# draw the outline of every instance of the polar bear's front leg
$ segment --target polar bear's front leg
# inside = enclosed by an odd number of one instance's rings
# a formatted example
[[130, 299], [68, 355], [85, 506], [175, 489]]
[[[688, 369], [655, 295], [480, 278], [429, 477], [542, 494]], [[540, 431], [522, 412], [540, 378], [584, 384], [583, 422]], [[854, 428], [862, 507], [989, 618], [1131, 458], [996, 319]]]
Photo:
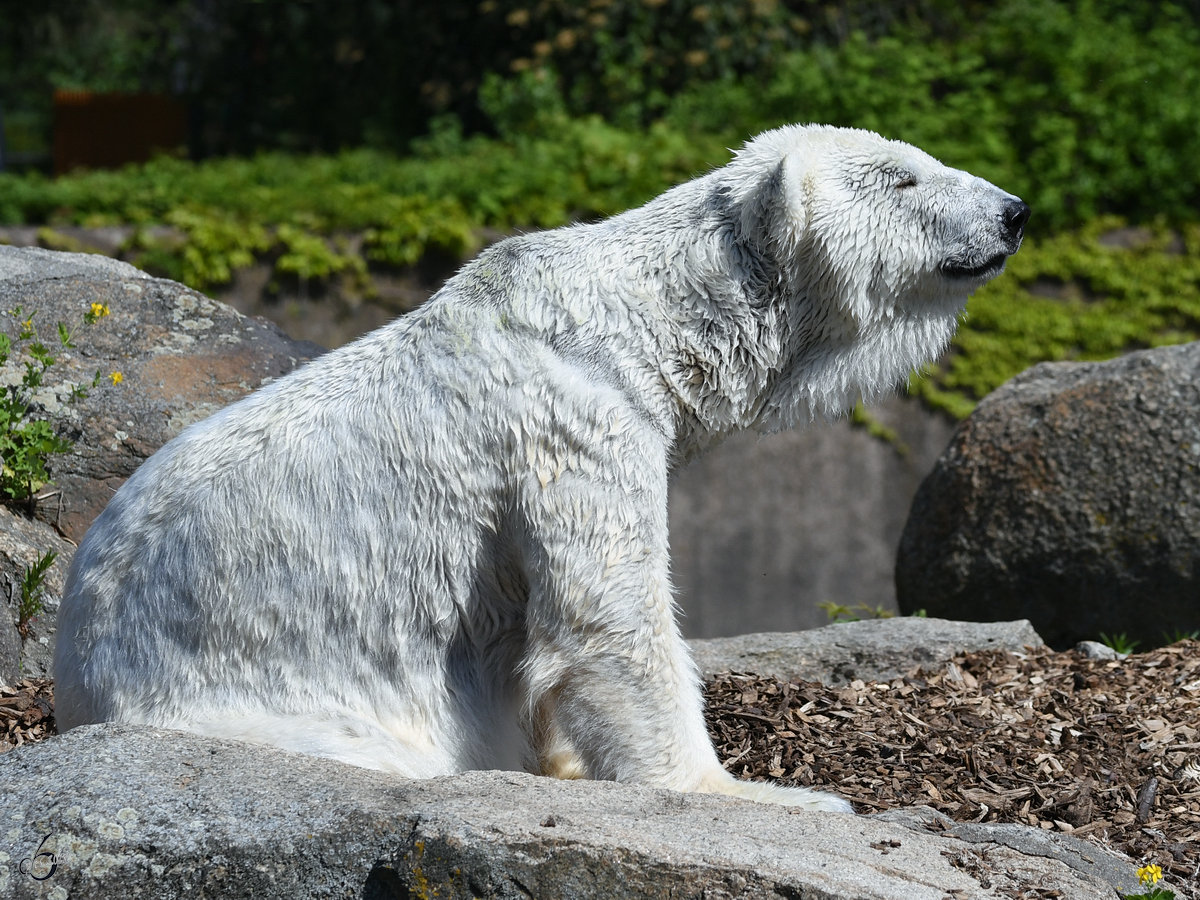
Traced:
[[614, 780], [689, 791], [719, 792], [757, 800], [850, 813], [845, 800], [805, 789], [738, 781], [722, 769], [705, 727], [700, 679], [677, 625], [669, 580], [665, 464], [661, 477], [632, 491], [617, 478], [563, 476], [540, 487], [525, 506], [527, 532], [526, 567], [530, 587], [525, 655], [521, 672], [527, 693], [527, 723], [544, 774]]

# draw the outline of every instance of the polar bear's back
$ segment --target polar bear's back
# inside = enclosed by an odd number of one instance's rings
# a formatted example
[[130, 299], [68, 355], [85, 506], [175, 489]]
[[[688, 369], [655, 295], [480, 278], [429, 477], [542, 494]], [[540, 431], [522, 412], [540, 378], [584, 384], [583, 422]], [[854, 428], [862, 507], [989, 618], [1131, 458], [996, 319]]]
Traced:
[[450, 700], [432, 687], [472, 678], [470, 652], [450, 650], [457, 641], [504, 648], [505, 597], [488, 597], [488, 616], [472, 620], [480, 587], [466, 574], [480, 569], [479, 555], [502, 552], [491, 542], [500, 510], [481, 508], [480, 498], [500, 496], [493, 483], [502, 476], [478, 431], [486, 427], [479, 413], [463, 411], [465, 385], [479, 382], [468, 361], [447, 368], [445, 343], [468, 339], [466, 321], [458, 334], [430, 325], [420, 313], [320, 359], [190, 428], [148, 460], [119, 491], [86, 535], [74, 560], [60, 617], [56, 663], [59, 720], [64, 729], [87, 721], [120, 720], [169, 726], [214, 716], [301, 716], [333, 706], [395, 719], [401, 733], [414, 722], [452, 720], [437, 708]]

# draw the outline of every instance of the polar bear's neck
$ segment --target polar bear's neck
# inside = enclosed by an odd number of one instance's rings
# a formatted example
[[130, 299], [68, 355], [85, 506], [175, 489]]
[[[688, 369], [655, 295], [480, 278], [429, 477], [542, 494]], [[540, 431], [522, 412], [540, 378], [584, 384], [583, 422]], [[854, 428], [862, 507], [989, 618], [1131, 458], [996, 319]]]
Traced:
[[652, 370], [670, 407], [675, 428], [675, 459], [683, 462], [735, 432], [753, 426], [764, 401], [765, 393], [782, 359], [779, 309], [769, 302], [774, 274], [751, 249], [737, 242], [730, 215], [710, 177], [676, 187], [649, 204], [596, 226], [593, 248], [606, 257], [615, 279], [613, 300], [626, 306], [645, 335], [639, 343], [645, 365]]
[[[859, 294], [854, 284], [813, 270], [821, 264], [805, 241], [784, 233], [786, 225], [770, 219], [779, 213], [766, 209], [757, 212], [759, 236], [747, 236], [745, 203], [731, 202], [719, 172], [671, 190], [648, 205], [596, 226], [591, 245], [624, 265], [629, 297], [636, 298], [641, 320], [654, 340], [643, 343], [676, 409], [676, 458], [683, 461], [739, 430], [777, 431], [818, 419], [834, 419], [850, 413], [860, 398], [868, 403], [892, 392], [915, 370], [942, 354], [952, 336], [966, 298], [910, 303], [899, 297], [887, 304]], [[762, 229], [776, 236], [762, 239]]]
[[911, 373], [941, 355], [947, 347], [956, 325], [956, 317], [943, 315], [916, 315], [897, 312], [885, 323], [874, 323], [854, 328], [829, 328], [822, 334], [803, 333], [798, 335], [797, 350], [788, 365], [781, 369], [772, 385], [755, 426], [760, 431], [773, 432], [818, 419], [831, 420], [848, 414], [859, 400], [869, 404], [893, 392], [904, 384]]
[[742, 236], [737, 217], [742, 215], [712, 175], [677, 187], [647, 205], [602, 222], [510, 239], [488, 250], [446, 287], [462, 299], [502, 308], [506, 327], [532, 334], [573, 362], [585, 361], [593, 378], [607, 378], [614, 372], [672, 444], [675, 462], [685, 461], [740, 429], [775, 431], [818, 418], [833, 418], [849, 412], [861, 395], [868, 399], [895, 388], [912, 370], [943, 351], [955, 321], [943, 312], [919, 316], [893, 308], [877, 321], [863, 322], [843, 298], [820, 295], [820, 279], [786, 272], [775, 256], [799, 249], [781, 242], [779, 246], [755, 245]]

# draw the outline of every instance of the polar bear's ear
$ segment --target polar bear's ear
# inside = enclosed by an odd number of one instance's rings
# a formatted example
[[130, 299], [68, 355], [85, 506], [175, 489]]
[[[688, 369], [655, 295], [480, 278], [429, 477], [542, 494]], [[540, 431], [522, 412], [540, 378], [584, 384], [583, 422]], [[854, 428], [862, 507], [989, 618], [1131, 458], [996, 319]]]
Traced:
[[808, 228], [813, 188], [811, 176], [808, 170], [808, 165], [801, 160], [801, 153], [796, 152], [783, 159], [779, 167], [779, 188], [782, 219], [780, 223], [793, 250], [799, 244]]
[[752, 246], [769, 247], [783, 259], [795, 252], [807, 227], [807, 205], [803, 183], [797, 182], [800, 177], [798, 167], [785, 158], [780, 160], [742, 201], [739, 226], [743, 236]]

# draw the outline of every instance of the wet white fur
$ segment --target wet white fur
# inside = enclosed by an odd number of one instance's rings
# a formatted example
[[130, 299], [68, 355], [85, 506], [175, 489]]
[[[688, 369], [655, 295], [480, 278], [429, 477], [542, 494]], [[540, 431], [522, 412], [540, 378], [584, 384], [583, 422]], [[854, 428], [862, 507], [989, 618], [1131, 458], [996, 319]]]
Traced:
[[416, 777], [497, 767], [607, 779], [844, 811], [849, 805], [829, 794], [735, 780], [722, 769], [705, 732], [699, 679], [677, 627], [668, 567], [667, 480], [670, 469], [739, 428], [769, 431], [846, 412], [856, 400], [889, 390], [946, 346], [969, 291], [986, 279], [946, 279], [937, 270], [946, 259], [982, 259], [997, 252], [996, 208], [1010, 196], [909, 146], [860, 131], [791, 126], [759, 136], [727, 165], [610, 220], [508, 239], [479, 255], [420, 310], [321, 358], [187, 430], [143, 465], [97, 519], [75, 557], [60, 615], [55, 670], [60, 727], [112, 719], [261, 742]]

